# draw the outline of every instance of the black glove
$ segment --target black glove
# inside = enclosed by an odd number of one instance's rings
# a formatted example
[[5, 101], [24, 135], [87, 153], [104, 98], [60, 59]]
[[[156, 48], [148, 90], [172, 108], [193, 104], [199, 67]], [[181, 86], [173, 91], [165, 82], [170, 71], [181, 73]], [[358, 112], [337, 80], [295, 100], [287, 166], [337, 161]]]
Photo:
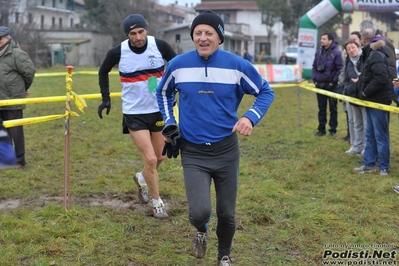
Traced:
[[165, 126], [162, 131], [162, 135], [169, 140], [173, 144], [171, 145], [176, 145], [176, 140], [180, 138], [180, 134], [178, 126], [175, 124], [171, 124], [166, 126]]
[[12, 143], [11, 138], [7, 129], [4, 127], [3, 122], [4, 121], [0, 120], [0, 141], [3, 142], [11, 144]]
[[171, 142], [165, 142], [164, 147], [162, 153], [163, 157], [164, 156], [166, 155], [169, 158], [177, 158], [180, 153], [180, 149], [182, 145], [181, 140], [180, 138], [175, 141], [176, 144], [174, 145], [173, 146]]
[[109, 114], [111, 107], [111, 101], [109, 95], [108, 97], [104, 96], [103, 96], [101, 105], [98, 108], [98, 115], [102, 120], [103, 116], [102, 118], [102, 112], [105, 108], [107, 109], [106, 112], [107, 116]]
[[167, 155], [168, 158], [177, 158], [183, 145], [181, 141], [180, 134], [178, 126], [174, 124], [170, 124], [163, 128], [162, 132], [163, 136], [169, 140], [171, 142], [165, 142], [164, 149], [163, 147], [162, 156]]

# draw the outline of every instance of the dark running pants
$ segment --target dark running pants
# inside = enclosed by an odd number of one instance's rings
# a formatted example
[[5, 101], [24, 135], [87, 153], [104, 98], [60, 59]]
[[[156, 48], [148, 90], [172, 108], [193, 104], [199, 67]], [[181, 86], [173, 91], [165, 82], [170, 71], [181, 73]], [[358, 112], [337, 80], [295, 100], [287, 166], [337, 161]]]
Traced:
[[199, 231], [205, 232], [212, 212], [212, 206], [210, 192], [211, 180], [213, 179], [216, 195], [216, 207], [217, 223], [216, 232], [218, 239], [218, 260], [226, 255], [230, 255], [231, 247], [236, 228], [235, 213], [238, 181], [239, 161], [239, 148], [237, 135], [235, 133], [219, 142], [211, 145], [197, 145], [184, 141], [185, 146], [182, 152], [182, 162], [185, 186], [189, 209], [189, 219], [192, 225]]
[[[8, 130], [12, 139], [14, 146], [15, 151], [17, 158], [17, 165], [25, 166], [26, 162], [25, 161], [25, 146], [24, 133], [23, 126], [15, 126], [17, 127], [12, 127], [8, 128]], [[23, 110], [0, 110], [0, 118], [4, 121], [8, 120], [21, 119], [23, 118]]]
[[329, 123], [330, 129], [329, 131], [332, 133], [336, 133], [337, 131], [338, 121], [337, 100], [337, 99], [320, 94], [317, 93], [318, 109], [319, 109], [318, 114], [318, 120], [319, 122], [318, 131], [325, 133], [326, 132], [327, 116], [327, 105], [329, 105], [330, 117]]

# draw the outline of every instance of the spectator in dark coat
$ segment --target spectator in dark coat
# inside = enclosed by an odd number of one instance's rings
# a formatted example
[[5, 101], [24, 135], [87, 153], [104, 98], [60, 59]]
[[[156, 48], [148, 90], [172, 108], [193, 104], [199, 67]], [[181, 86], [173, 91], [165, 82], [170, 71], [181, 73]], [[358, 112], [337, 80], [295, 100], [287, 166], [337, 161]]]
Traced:
[[[316, 52], [312, 70], [312, 79], [314, 82], [316, 88], [318, 88], [334, 92], [336, 89], [340, 72], [344, 64], [341, 51], [338, 49], [338, 45], [331, 33], [325, 33], [321, 35], [320, 43], [321, 47]], [[317, 94], [318, 108], [319, 108], [318, 117], [319, 126], [315, 136], [322, 136], [326, 135], [327, 111], [327, 103], [329, 104], [330, 112], [330, 118], [329, 122], [330, 130], [330, 136], [334, 137], [337, 131], [338, 121], [337, 100], [334, 98], [326, 96], [322, 94]]]
[[[371, 29], [366, 29], [361, 32], [363, 46], [362, 53], [363, 68], [360, 72], [361, 96], [362, 99], [368, 101], [386, 105], [391, 105], [391, 99], [390, 92], [392, 89], [391, 75], [389, 71], [389, 52], [384, 38], [375, 36], [375, 32]], [[389, 129], [389, 112], [371, 107], [366, 107], [367, 124], [366, 127], [366, 144], [364, 154], [364, 161], [362, 165], [354, 170], [360, 173], [374, 172], [377, 165], [377, 159], [379, 159], [378, 165], [380, 170], [380, 175], [388, 175], [388, 171], [390, 166], [390, 152]]]
[[[28, 54], [21, 49], [18, 43], [11, 38], [9, 28], [4, 26], [0, 26], [0, 100], [25, 98], [30, 92], [29, 88], [33, 82], [35, 71], [33, 63]], [[23, 126], [16, 126], [8, 129], [12, 139], [17, 158], [17, 168], [25, 167], [26, 162], [25, 157], [25, 143]], [[23, 119], [23, 110], [27, 106], [20, 104], [16, 105], [0, 107], [0, 118], [4, 121], [8, 120]]]
[[279, 64], [288, 64], [289, 62], [289, 60], [286, 54], [283, 52], [279, 59]]

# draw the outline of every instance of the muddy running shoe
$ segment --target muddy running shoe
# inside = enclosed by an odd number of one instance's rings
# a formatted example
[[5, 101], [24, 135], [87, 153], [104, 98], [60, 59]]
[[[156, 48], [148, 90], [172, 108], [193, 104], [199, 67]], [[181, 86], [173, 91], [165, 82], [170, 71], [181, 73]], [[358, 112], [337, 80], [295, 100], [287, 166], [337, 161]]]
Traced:
[[232, 264], [231, 260], [230, 260], [229, 256], [223, 256], [221, 260], [219, 261], [218, 266], [231, 266]]
[[399, 193], [399, 186], [393, 186], [393, 188], [394, 192]]
[[194, 257], [198, 258], [202, 258], [204, 257], [206, 253], [207, 241], [207, 233], [205, 232], [200, 232], [196, 230], [192, 240], [193, 244], [193, 253]]
[[166, 211], [165, 212], [165, 207], [163, 203], [161, 202], [160, 202], [156, 204], [153, 209], [154, 215], [155, 218], [159, 219], [163, 219], [168, 218], [168, 215]]
[[149, 202], [149, 198], [150, 198], [149, 194], [148, 187], [147, 185], [140, 185], [138, 179], [140, 173], [136, 173], [134, 177], [134, 180], [138, 188], [138, 197], [141, 203], [145, 204]]

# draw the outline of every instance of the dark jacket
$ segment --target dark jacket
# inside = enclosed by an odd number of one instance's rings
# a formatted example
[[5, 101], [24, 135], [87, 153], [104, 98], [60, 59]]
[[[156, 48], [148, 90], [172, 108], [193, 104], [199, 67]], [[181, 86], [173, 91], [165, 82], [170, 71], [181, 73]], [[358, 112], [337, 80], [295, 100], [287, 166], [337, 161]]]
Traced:
[[374, 37], [369, 44], [362, 48], [363, 52], [362, 60], [363, 66], [360, 77], [360, 81], [362, 92], [361, 99], [378, 103], [389, 105], [391, 104], [391, 99], [390, 92], [393, 86], [391, 80], [391, 75], [389, 69], [389, 53], [384, 39], [379, 37]]
[[[325, 88], [330, 83], [335, 85], [338, 83], [338, 79], [341, 70], [344, 64], [343, 62], [342, 55], [341, 51], [337, 48], [337, 42], [334, 41], [326, 51], [322, 46], [316, 51], [315, 58], [313, 62], [312, 75], [312, 80], [317, 83], [316, 88]], [[320, 67], [324, 68], [324, 70], [320, 71]]]
[[[16, 42], [11, 39], [11, 41], [6, 49], [5, 53], [0, 57], [0, 100], [26, 98], [26, 90], [28, 90], [32, 83], [34, 78], [35, 73], [35, 69], [33, 63], [29, 57], [29, 55], [20, 48], [17, 42]], [[0, 110], [17, 110], [26, 108], [24, 104], [20, 104], [18, 105], [6, 106], [0, 107]]]
[[[352, 79], [353, 78], [355, 79], [359, 77], [357, 72], [355, 70], [355, 66], [351, 60], [350, 61], [350, 56], [348, 55], [346, 60], [344, 76], [344, 89], [343, 94], [352, 97], [356, 98], [360, 98], [361, 96], [360, 80], [359, 78], [358, 82], [353, 82]], [[359, 72], [361, 72], [363, 67], [362, 59], [361, 55], [360, 57], [356, 64], [356, 67]]]
[[[389, 63], [389, 68], [391, 79], [396, 78], [397, 78], [396, 59], [396, 55], [395, 48], [393, 44], [388, 38], [384, 38], [388, 51], [389, 57], [388, 59]], [[393, 89], [393, 85], [392, 88], [390, 91], [391, 100], [398, 102], [398, 97]], [[378, 34], [377, 37], [380, 37]]]

